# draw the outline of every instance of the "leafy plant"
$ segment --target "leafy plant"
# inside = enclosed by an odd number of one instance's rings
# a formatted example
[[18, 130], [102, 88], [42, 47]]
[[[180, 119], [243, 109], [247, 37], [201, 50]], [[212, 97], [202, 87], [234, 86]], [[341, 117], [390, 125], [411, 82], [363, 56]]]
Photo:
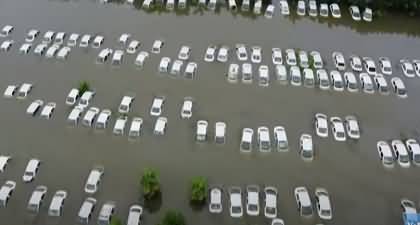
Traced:
[[205, 202], [207, 198], [207, 194], [208, 186], [207, 179], [203, 177], [196, 177], [192, 179], [191, 184], [191, 201], [197, 203], [205, 203]]
[[120, 219], [116, 217], [112, 217], [110, 224], [111, 225], [122, 225], [122, 223]]
[[81, 95], [85, 92], [90, 90], [90, 85], [88, 81], [83, 81], [79, 82], [79, 84], [78, 89], [80, 94]]
[[186, 225], [186, 222], [184, 217], [183, 214], [177, 211], [173, 210], [170, 210], [166, 212], [164, 217], [160, 225]]
[[143, 191], [144, 197], [148, 200], [152, 199], [160, 193], [160, 185], [158, 172], [153, 169], [147, 167], [144, 171], [140, 182], [142, 191]]

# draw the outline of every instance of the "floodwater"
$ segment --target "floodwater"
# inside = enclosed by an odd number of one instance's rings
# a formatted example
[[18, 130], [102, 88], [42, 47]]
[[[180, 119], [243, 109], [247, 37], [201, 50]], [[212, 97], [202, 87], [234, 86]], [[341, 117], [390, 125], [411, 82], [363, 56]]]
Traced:
[[[197, 211], [188, 204], [189, 182], [193, 176], [206, 176], [211, 184], [220, 184], [224, 186], [255, 184], [276, 186], [279, 190], [279, 215], [288, 225], [317, 224], [319, 218], [303, 219], [298, 215], [292, 189], [298, 186], [307, 186], [313, 196], [314, 188], [320, 186], [327, 188], [331, 195], [333, 207], [333, 220], [324, 224], [354, 225], [358, 224], [389, 225], [402, 224], [399, 201], [403, 196], [418, 202], [419, 168], [402, 169], [397, 165], [392, 169], [385, 169], [380, 162], [376, 150], [376, 141], [383, 139], [418, 137], [418, 100], [420, 80], [403, 78], [408, 89], [408, 99], [400, 99], [391, 94], [390, 96], [328, 92], [308, 88], [277, 84], [273, 80], [268, 88], [242, 84], [228, 84], [225, 79], [227, 64], [205, 63], [201, 60], [208, 44], [226, 44], [232, 46], [238, 42], [263, 46], [263, 61], [271, 64], [271, 47], [319, 50], [331, 68], [330, 54], [335, 50], [371, 57], [388, 56], [394, 63], [394, 76], [402, 76], [397, 64], [399, 59], [419, 57], [420, 37], [417, 21], [404, 18], [386, 19], [369, 24], [355, 25], [348, 17], [335, 21], [274, 17], [271, 21], [263, 18], [254, 19], [222, 10], [216, 16], [213, 12], [192, 13], [188, 16], [171, 13], [145, 13], [127, 5], [101, 4], [91, 1], [24, 1], [2, 0], [0, 4], [0, 24], [12, 24], [16, 28], [12, 36], [16, 43], [10, 53], [0, 53], [0, 84], [2, 91], [10, 83], [32, 82], [35, 86], [27, 100], [1, 99], [0, 132], [1, 154], [11, 154], [13, 159], [6, 172], [0, 175], [0, 184], [9, 179], [17, 181], [17, 187], [7, 208], [0, 210], [1, 224], [13, 225], [34, 224], [45, 225], [54, 224], [73, 225], [84, 197], [83, 186], [91, 168], [98, 164], [105, 165], [105, 176], [96, 197], [100, 205], [109, 199], [117, 202], [117, 214], [125, 223], [129, 205], [140, 202], [139, 179], [144, 167], [159, 169], [162, 186], [162, 204], [144, 214], [144, 224], [157, 224], [166, 209], [178, 209], [184, 213], [189, 224], [213, 225], [254, 224], [262, 225], [271, 222], [262, 217], [233, 219], [228, 216], [228, 200], [224, 197], [224, 212], [220, 215], [210, 215], [206, 208]], [[141, 49], [150, 49], [154, 39], [163, 38], [167, 42], [160, 55], [151, 55], [142, 71], [132, 64], [136, 56], [125, 55], [124, 64], [118, 68], [93, 63], [99, 50], [74, 48], [66, 62], [17, 54], [17, 49], [29, 28], [82, 33], [101, 34], [105, 36], [105, 46], [116, 48], [118, 35], [127, 31], [143, 43]], [[92, 105], [102, 108], [111, 108], [115, 113], [122, 96], [134, 92], [136, 96], [130, 116], [142, 116], [145, 123], [143, 135], [134, 141], [112, 135], [110, 128], [103, 134], [81, 126], [76, 128], [67, 126], [66, 119], [70, 109], [64, 103], [65, 95], [82, 80], [88, 80], [97, 93]], [[316, 111], [339, 116], [354, 114], [359, 118], [363, 137], [357, 142], [337, 143], [331, 138], [321, 139], [314, 136], [316, 155], [314, 162], [303, 162], [297, 154], [299, 135], [305, 131], [314, 135], [312, 120]], [[283, 125], [287, 130], [291, 150], [286, 153], [275, 152], [263, 154], [255, 150], [246, 156], [238, 151], [242, 127], [256, 128], [264, 125], [271, 129], [277, 125]], [[192, 81], [156, 75], [158, 62], [163, 55], [175, 58], [182, 43], [192, 46], [192, 57], [199, 65], [197, 79]], [[215, 121], [227, 122], [227, 143], [219, 146], [210, 141], [198, 145], [194, 140], [195, 122], [200, 119], [208, 120], [211, 138]], [[154, 95], [166, 95], [163, 115], [168, 117], [168, 127], [166, 135], [158, 137], [152, 134], [154, 120], [148, 113]], [[59, 103], [51, 121], [26, 116], [25, 110], [33, 99], [40, 99]], [[33, 188], [40, 184], [48, 186], [49, 192], [40, 213], [36, 216], [29, 214], [25, 209]], [[65, 188], [69, 194], [64, 207], [64, 214], [60, 219], [47, 217], [47, 210], [54, 191]], [[21, 177], [27, 162], [33, 156], [43, 161], [38, 177], [30, 184], [21, 183]], [[193, 119], [181, 120], [179, 116], [182, 99], [191, 95], [195, 100]], [[95, 224], [100, 206], [97, 206], [91, 224]]]

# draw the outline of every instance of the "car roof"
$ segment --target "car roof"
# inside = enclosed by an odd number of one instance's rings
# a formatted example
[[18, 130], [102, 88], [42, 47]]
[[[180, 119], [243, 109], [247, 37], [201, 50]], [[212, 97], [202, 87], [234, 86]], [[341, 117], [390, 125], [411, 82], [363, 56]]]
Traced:
[[165, 117], [159, 117], [156, 122], [155, 130], [162, 131], [163, 131], [164, 127], [166, 126], [167, 118]]
[[33, 204], [37, 205], [40, 204], [42, 197], [47, 191], [47, 187], [43, 186], [37, 186], [33, 192], [32, 193], [31, 197], [29, 201], [29, 204]]
[[69, 120], [75, 120], [80, 117], [80, 116], [83, 111], [84, 110], [79, 107], [74, 107], [76, 108], [73, 108], [68, 117]]
[[402, 154], [407, 155], [408, 153], [406, 147], [402, 141], [400, 140], [394, 140], [393, 139], [392, 144], [396, 146], [396, 150], [400, 153], [398, 154]]
[[114, 127], [114, 128], [119, 130], [122, 129], [120, 130], [124, 129], [127, 119], [127, 117], [123, 116], [125, 117], [119, 117], [116, 121]]
[[242, 134], [242, 139], [243, 141], [252, 142], [252, 139], [254, 131], [250, 128], [244, 128]]
[[302, 141], [302, 145], [303, 149], [308, 150], [312, 150], [313, 146], [312, 141], [312, 137], [309, 135], [305, 134], [301, 136]]
[[15, 188], [16, 184], [14, 181], [6, 181], [4, 185], [0, 188], [0, 198], [1, 200], [5, 200], [11, 191], [13, 189], [9, 186], [14, 186]]
[[132, 122], [130, 128], [131, 131], [136, 131], [140, 130], [141, 126], [143, 122], [143, 119], [139, 117], [134, 117], [132, 120]]
[[304, 188], [300, 187], [301, 188], [297, 188], [297, 190], [296, 190], [299, 197], [299, 199], [301, 203], [302, 206], [310, 206], [311, 204], [311, 202], [308, 191]]
[[216, 122], [215, 126], [215, 130], [216, 136], [223, 136], [225, 135], [226, 125], [224, 122]]
[[133, 101], [133, 97], [129, 96], [124, 96], [121, 101], [121, 105], [128, 105]]
[[22, 84], [22, 85], [19, 90], [19, 92], [27, 92], [31, 89], [32, 85], [33, 84], [26, 83]]
[[213, 204], [221, 204], [222, 202], [222, 192], [220, 188], [212, 188], [210, 191], [210, 202]]
[[391, 81], [394, 82], [397, 87], [401, 88], [405, 88], [405, 86], [401, 79], [397, 77], [393, 77]]
[[414, 139], [408, 139], [406, 142], [408, 147], [409, 144], [411, 147], [412, 152], [415, 154], [420, 154], [420, 146], [418, 142]]
[[112, 209], [115, 207], [115, 203], [113, 202], [108, 202], [104, 203], [100, 211], [99, 217], [103, 219], [107, 219], [111, 214], [112, 213]]
[[102, 174], [102, 172], [95, 168], [96, 169], [92, 169], [89, 175], [87, 180], [87, 184], [96, 184], [98, 180], [99, 181]]
[[192, 108], [192, 104], [193, 104], [191, 99], [185, 99], [183, 103], [183, 110], [188, 110], [189, 112]]
[[26, 171], [31, 171], [31, 172], [35, 171], [35, 170], [38, 166], [40, 162], [38, 159], [31, 159], [28, 163], [26, 169]]
[[104, 123], [107, 119], [108, 118], [110, 117], [111, 113], [111, 111], [107, 109], [104, 109], [99, 115], [97, 119], [97, 124], [98, 122], [100, 123]]
[[286, 132], [284, 128], [284, 127], [279, 126], [274, 128], [274, 133], [276, 136], [278, 140], [286, 140], [287, 138]]
[[79, 211], [78, 216], [82, 218], [87, 218], [90, 214], [92, 209], [96, 203], [97, 202], [96, 199], [89, 197], [85, 199]]
[[266, 127], [259, 127], [258, 130], [259, 136], [260, 134], [260, 139], [263, 140], [268, 140], [270, 139], [269, 132], [268, 128]]
[[318, 199], [320, 206], [321, 209], [331, 209], [331, 205], [329, 197], [325, 195], [321, 195], [317, 197], [319, 198]]
[[155, 97], [152, 104], [152, 107], [156, 107], [160, 108], [163, 103], [164, 99], [161, 97]]
[[197, 134], [206, 134], [207, 130], [208, 122], [204, 120], [200, 120], [198, 121], [197, 122]]
[[54, 195], [50, 205], [50, 210], [59, 210], [61, 209], [61, 205], [63, 201], [66, 197], [68, 192], [60, 190], [62, 191], [57, 191]]

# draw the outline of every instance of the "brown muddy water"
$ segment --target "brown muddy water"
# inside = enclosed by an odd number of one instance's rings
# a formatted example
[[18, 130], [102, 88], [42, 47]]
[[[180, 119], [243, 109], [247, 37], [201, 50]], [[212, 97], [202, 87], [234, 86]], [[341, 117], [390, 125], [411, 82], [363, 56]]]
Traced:
[[[191, 13], [187, 16], [173, 13], [147, 13], [133, 9], [130, 5], [101, 4], [91, 1], [22, 1], [2, 0], [0, 4], [0, 24], [13, 24], [16, 28], [11, 37], [16, 43], [10, 52], [0, 54], [0, 85], [2, 90], [12, 83], [31, 82], [35, 85], [28, 99], [21, 101], [13, 99], [0, 99], [0, 132], [1, 154], [9, 154], [14, 157], [5, 173], [0, 174], [0, 184], [9, 179], [17, 181], [17, 187], [7, 208], [0, 209], [1, 224], [10, 225], [39, 224], [75, 224], [77, 213], [84, 198], [83, 187], [90, 168], [97, 164], [105, 165], [105, 176], [96, 197], [100, 205], [109, 199], [117, 202], [117, 214], [125, 223], [129, 206], [140, 201], [139, 178], [144, 167], [153, 167], [159, 170], [163, 189], [162, 204], [155, 210], [145, 212], [143, 224], [156, 224], [167, 209], [175, 208], [183, 212], [189, 224], [214, 225], [252, 224], [263, 225], [271, 223], [262, 216], [233, 219], [228, 215], [228, 200], [224, 197], [224, 212], [220, 215], [211, 215], [206, 208], [197, 211], [191, 208], [188, 202], [190, 179], [195, 176], [207, 176], [210, 184], [221, 184], [225, 187], [250, 184], [273, 185], [279, 188], [279, 217], [291, 225], [320, 223], [319, 218], [303, 219], [297, 213], [293, 192], [296, 186], [307, 186], [312, 194], [316, 186], [326, 187], [331, 194], [333, 207], [333, 220], [324, 224], [354, 225], [358, 224], [389, 225], [401, 224], [400, 198], [407, 197], [417, 202], [419, 198], [419, 168], [402, 169], [397, 165], [392, 169], [384, 169], [378, 158], [376, 142], [381, 139], [418, 137], [418, 117], [420, 110], [418, 103], [420, 80], [403, 78], [408, 89], [408, 98], [403, 100], [390, 96], [328, 92], [308, 88], [277, 84], [273, 80], [267, 89], [256, 85], [228, 84], [225, 79], [227, 64], [205, 63], [201, 60], [208, 44], [226, 44], [232, 46], [239, 42], [263, 47], [263, 61], [271, 66], [271, 47], [319, 50], [331, 68], [331, 52], [336, 50], [371, 57], [388, 56], [394, 61], [394, 76], [402, 76], [397, 63], [399, 59], [420, 57], [420, 45], [418, 21], [399, 17], [382, 19], [370, 24], [355, 24], [346, 16], [339, 21], [286, 18], [277, 15], [271, 20], [233, 15], [223, 9], [216, 15], [211, 12]], [[121, 33], [128, 32], [143, 43], [140, 49], [150, 49], [154, 39], [163, 38], [167, 42], [161, 54], [151, 56], [141, 71], [132, 64], [136, 56], [126, 54], [124, 64], [118, 68], [94, 63], [99, 50], [74, 48], [66, 62], [36, 57], [32, 54], [23, 56], [16, 52], [29, 28], [59, 31], [98, 34], [105, 35], [105, 45], [116, 49], [116, 40]], [[81, 126], [74, 128], [66, 125], [66, 118], [71, 109], [64, 104], [65, 95], [82, 80], [88, 80], [96, 91], [92, 106], [116, 110], [123, 94], [135, 93], [136, 97], [130, 116], [142, 116], [145, 123], [143, 135], [134, 141], [112, 135], [111, 130], [99, 133]], [[314, 134], [312, 119], [315, 112], [341, 116], [355, 113], [361, 122], [362, 138], [358, 141], [341, 143], [315, 137], [316, 157], [313, 162], [303, 162], [297, 154], [299, 135], [305, 131]], [[256, 127], [266, 125], [271, 129], [278, 124], [286, 127], [290, 144], [290, 152], [264, 154], [255, 151], [247, 156], [238, 152], [242, 127]], [[192, 59], [198, 62], [198, 79], [191, 81], [155, 75], [159, 61], [162, 56], [176, 57], [179, 47], [184, 44], [192, 46]], [[200, 119], [208, 120], [211, 129], [216, 121], [225, 121], [227, 125], [227, 143], [219, 146], [210, 141], [198, 145], [194, 140], [195, 122]], [[152, 135], [154, 120], [148, 113], [154, 95], [166, 95], [163, 115], [168, 117], [168, 127], [166, 135], [159, 137]], [[54, 101], [59, 103], [51, 121], [27, 116], [25, 110], [32, 100], [41, 98], [45, 101]], [[34, 187], [41, 184], [48, 186], [49, 192], [40, 213], [35, 217], [26, 211], [27, 202]], [[60, 189], [68, 190], [69, 195], [64, 207], [64, 215], [59, 219], [47, 217], [47, 209], [54, 192]], [[24, 184], [21, 179], [26, 163], [33, 156], [44, 161], [34, 183]], [[182, 99], [191, 95], [196, 101], [192, 120], [180, 120], [179, 115]], [[99, 204], [94, 213], [91, 224], [95, 224], [99, 209]]]

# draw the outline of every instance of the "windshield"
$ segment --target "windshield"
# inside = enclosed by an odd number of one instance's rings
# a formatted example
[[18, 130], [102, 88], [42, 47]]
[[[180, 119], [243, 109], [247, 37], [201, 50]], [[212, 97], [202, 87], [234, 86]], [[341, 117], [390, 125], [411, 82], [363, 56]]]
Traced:
[[329, 81], [326, 79], [321, 79], [320, 82], [321, 85], [324, 86], [329, 86]]
[[374, 67], [370, 67], [369, 70], [369, 72], [373, 72], [372, 73], [376, 72], [376, 69]]
[[247, 57], [246, 56], [246, 54], [244, 53], [240, 53], [240, 57], [243, 58]]
[[265, 150], [269, 150], [270, 146], [270, 142], [266, 141], [262, 141], [261, 144], [262, 149]]
[[157, 113], [159, 113], [159, 108], [155, 107], [153, 109], [152, 107], [152, 112]]
[[334, 84], [335, 87], [338, 88], [342, 88], [343, 86], [343, 85], [341, 81], [335, 81]]
[[293, 75], [292, 78], [293, 81], [296, 82], [300, 82], [301, 81], [300, 76], [297, 75]]
[[73, 103], [74, 102], [74, 98], [70, 97], [68, 97], [67, 100], [67, 102], [69, 102]]
[[88, 103], [86, 99], [81, 99], [80, 102], [81, 105], [88, 105]]
[[319, 127], [319, 132], [322, 133], [327, 133], [328, 132], [327, 128], [321, 127], [320, 129]]
[[340, 11], [338, 9], [334, 9], [333, 12], [335, 14], [340, 14]]
[[358, 12], [353, 12], [353, 15], [356, 17], [360, 17], [360, 13]]
[[122, 105], [121, 104], [120, 109], [124, 111], [128, 110], [128, 106], [124, 105]]
[[312, 155], [312, 151], [307, 150], [303, 150], [302, 152], [302, 156], [306, 158], [312, 158], [313, 154]]
[[339, 138], [345, 137], [345, 136], [344, 132], [337, 132], [337, 137], [341, 137]]
[[359, 132], [356, 130], [352, 130], [349, 132], [353, 135], [359, 135]]
[[404, 89], [398, 89], [398, 94], [401, 95], [405, 95], [406, 94], [406, 90]]
[[314, 84], [314, 80], [311, 78], [306, 78], [305, 81], [306, 85], [313, 85]]
[[252, 211], [257, 211], [258, 210], [258, 206], [253, 204], [249, 204], [248, 207], [249, 210]]
[[288, 144], [286, 141], [279, 141], [278, 144], [280, 148], [287, 148]]
[[242, 142], [241, 144], [241, 148], [245, 150], [249, 150], [251, 146], [252, 145], [248, 142]]
[[295, 64], [296, 62], [297, 61], [293, 58], [290, 58], [289, 60], [290, 64]]
[[302, 206], [302, 215], [312, 215], [312, 207], [308, 206], [304, 206], [303, 208]]
[[388, 92], [388, 88], [384, 86], [383, 86], [379, 89], [383, 92]]
[[400, 155], [400, 161], [403, 162], [409, 162], [409, 156], [407, 155]]
[[393, 157], [384, 157], [383, 161], [385, 165], [386, 164], [392, 164], [394, 160]]
[[331, 213], [331, 211], [329, 210], [321, 210], [321, 214], [325, 216], [329, 216]]
[[33, 172], [25, 172], [24, 175], [27, 176], [33, 176], [34, 175]]
[[420, 163], [420, 154], [413, 154], [413, 160], [418, 163]]
[[232, 207], [232, 212], [235, 213], [241, 213], [242, 212], [242, 208], [237, 206], [233, 206], [235, 207]]
[[95, 189], [95, 185], [91, 184], [87, 184], [86, 187], [86, 189], [92, 190]]

